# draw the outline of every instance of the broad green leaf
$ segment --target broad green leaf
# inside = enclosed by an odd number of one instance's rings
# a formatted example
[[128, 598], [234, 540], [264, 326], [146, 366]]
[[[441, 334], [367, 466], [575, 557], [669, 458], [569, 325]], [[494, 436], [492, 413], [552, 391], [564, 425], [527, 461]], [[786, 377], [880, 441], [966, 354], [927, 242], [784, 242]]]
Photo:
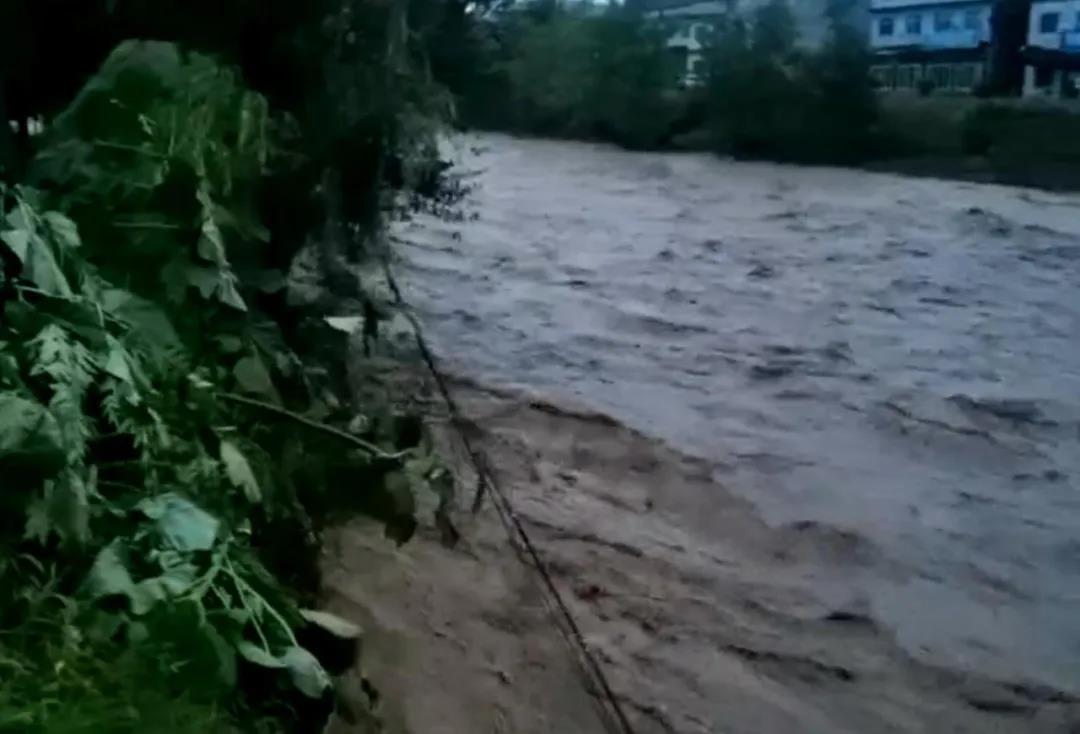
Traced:
[[150, 611], [153, 607], [169, 598], [169, 594], [166, 588], [158, 578], [143, 580], [134, 584], [128, 594], [131, 604], [131, 612], [137, 616], [141, 616]]
[[73, 291], [49, 247], [35, 240], [29, 256], [30, 272], [30, 278], [39, 288], [47, 293], [67, 297], [73, 296]]
[[127, 356], [123, 347], [117, 340], [110, 336], [108, 339], [109, 353], [104, 368], [105, 372], [117, 379], [134, 386], [135, 382], [130, 369]]
[[4, 345], [0, 344], [0, 383], [12, 387], [22, 384], [22, 379], [20, 369], [15, 355], [8, 353], [2, 351]]
[[45, 490], [54, 531], [63, 539], [82, 543], [88, 540], [90, 512], [87, 482], [80, 473], [72, 469], [68, 469], [52, 480], [46, 481]]
[[247, 312], [247, 306], [237, 288], [237, 281], [234, 275], [228, 272], [223, 272], [222, 277], [217, 292], [218, 299], [224, 304], [243, 312]]
[[48, 504], [45, 499], [38, 497], [28, 505], [26, 512], [26, 520], [24, 528], [24, 539], [33, 540], [39, 543], [45, 543], [52, 532], [52, 523], [49, 515]]
[[[148, 641], [151, 637], [151, 633], [150, 629], [145, 623], [138, 621], [131, 621], [127, 627], [127, 634], [129, 642], [137, 645]], [[122, 623], [122, 618], [115, 614], [118, 620]]]
[[33, 224], [24, 206], [20, 204], [11, 210], [7, 215], [5, 219], [11, 229], [29, 232], [33, 230]]
[[275, 403], [280, 403], [281, 399], [272, 379], [269, 371], [261, 357], [254, 353], [239, 360], [234, 367], [233, 372], [239, 386], [244, 392], [260, 396]]
[[208, 190], [208, 185], [204, 181], [195, 194], [202, 208], [201, 234], [197, 246], [197, 253], [203, 259], [216, 265], [220, 268], [227, 266], [226, 248], [223, 235], [215, 219], [215, 205]]
[[302, 609], [299, 613], [304, 620], [310, 624], [320, 627], [335, 637], [343, 639], [358, 639], [362, 633], [360, 627], [338, 616], [328, 612], [308, 609]]
[[204, 216], [201, 228], [201, 235], [197, 245], [198, 255], [205, 260], [221, 267], [227, 264], [224, 240], [221, 232], [211, 216]]
[[76, 225], [73, 221], [61, 213], [53, 211], [49, 211], [43, 215], [46, 222], [49, 226], [55, 239], [68, 248], [78, 248], [81, 244], [81, 242]]
[[216, 629], [211, 624], [204, 624], [201, 629], [212, 647], [216, 658], [218, 677], [222, 684], [229, 688], [233, 687], [237, 680], [237, 670], [236, 651]]
[[223, 610], [223, 614], [228, 617], [231, 622], [235, 624], [238, 628], [242, 628], [251, 621], [253, 615], [248, 609], [238, 609], [234, 608], [232, 609]]
[[186, 269], [186, 278], [188, 283], [196, 288], [204, 299], [210, 299], [218, 288], [220, 279], [220, 271], [214, 267], [198, 266], [191, 266]]
[[227, 270], [214, 267], [191, 265], [186, 270], [186, 278], [189, 284], [196, 287], [202, 297], [208, 300], [214, 298], [223, 303], [240, 311], [247, 311], [247, 307], [242, 297], [237, 289], [235, 276]]
[[237, 446], [229, 440], [222, 440], [220, 444], [220, 458], [225, 466], [227, 475], [232, 483], [243, 491], [248, 500], [254, 503], [261, 500], [261, 491], [248, 460]]
[[364, 324], [364, 317], [360, 316], [327, 316], [323, 318], [330, 327], [338, 331], [348, 334], [358, 333], [362, 328]]
[[216, 540], [220, 524], [216, 518], [181, 496], [169, 493], [146, 499], [138, 504], [138, 509], [151, 519], [155, 520], [159, 531], [167, 542], [175, 549], [181, 551], [204, 551], [212, 548]]
[[183, 349], [181, 340], [168, 316], [160, 307], [148, 300], [121, 289], [107, 289], [102, 291], [102, 305], [106, 312], [123, 321], [130, 329], [130, 337], [136, 339], [139, 344], [151, 348], [154, 362], [163, 363], [173, 359], [175, 355]]
[[118, 595], [129, 596], [134, 587], [134, 583], [126, 564], [122, 550], [122, 544], [119, 539], [115, 539], [108, 545], [101, 549], [96, 557], [88, 575], [85, 585], [87, 591], [91, 599], [99, 599], [104, 597]]
[[0, 238], [8, 247], [21, 263], [25, 265], [29, 248], [29, 244], [30, 238], [29, 233], [23, 230], [10, 230], [0, 234]]
[[3, 236], [4, 241], [15, 251], [15, 247], [24, 247], [23, 268], [22, 276], [48, 294], [69, 297], [73, 295], [72, 289], [58, 262], [49, 244], [32, 229], [20, 229], [17, 235], [12, 232], [4, 233], [12, 237]]
[[55, 418], [42, 404], [11, 392], [0, 392], [0, 468], [6, 484], [14, 484], [20, 477], [33, 478], [47, 478], [56, 474], [66, 462], [61, 431]]
[[157, 579], [170, 596], [179, 596], [188, 591], [195, 582], [198, 576], [198, 571], [194, 564], [183, 562], [167, 567]]
[[244, 658], [250, 662], [261, 667], [276, 669], [283, 669], [287, 667], [286, 662], [282, 659], [271, 654], [261, 647], [246, 640], [240, 640], [236, 646], [237, 652]]
[[297, 689], [307, 696], [313, 698], [321, 698], [330, 688], [332, 684], [329, 676], [315, 657], [310, 652], [303, 648], [296, 646], [286, 651], [282, 658], [289, 671], [290, 678]]
[[147, 613], [160, 602], [183, 595], [193, 586], [197, 577], [197, 571], [193, 564], [184, 562], [177, 563], [166, 569], [160, 576], [144, 579], [135, 583], [128, 594], [131, 601], [132, 613], [140, 616]]
[[242, 350], [245, 342], [240, 338], [234, 335], [228, 334], [224, 334], [215, 338], [215, 340], [225, 354], [236, 354]]

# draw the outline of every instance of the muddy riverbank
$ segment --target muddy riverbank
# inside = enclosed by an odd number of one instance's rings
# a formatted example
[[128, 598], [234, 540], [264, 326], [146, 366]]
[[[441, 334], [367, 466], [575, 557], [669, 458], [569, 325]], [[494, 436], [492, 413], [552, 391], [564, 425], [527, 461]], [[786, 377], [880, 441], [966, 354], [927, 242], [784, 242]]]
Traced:
[[[438, 353], [457, 376], [470, 418], [613, 677], [644, 731], [710, 732], [1063, 731], [1080, 716], [1080, 591], [1080, 451], [1080, 197], [843, 170], [732, 163], [690, 154], [633, 154], [599, 146], [490, 137], [472, 140], [460, 153], [476, 187], [466, 207], [478, 217], [455, 223], [423, 216], [396, 229], [404, 287]], [[341, 591], [341, 604], [432, 612], [451, 625], [456, 603], [440, 601], [444, 585], [475, 606], [470, 629], [455, 631], [467, 669], [486, 656], [498, 659], [492, 680], [471, 689], [467, 674], [454, 679], [445, 700], [498, 701], [505, 728], [446, 728], [417, 725], [415, 731], [591, 731], [588, 702], [532, 681], [562, 680], [550, 641], [522, 595], [509, 594], [496, 532], [485, 531], [462, 565], [502, 575], [499, 583], [456, 577], [451, 560], [402, 589]], [[404, 646], [423, 659], [424, 628], [406, 625]], [[370, 557], [355, 549], [327, 559], [346, 571]], [[504, 711], [547, 716], [549, 728], [515, 719]], [[436, 678], [455, 657], [449, 649], [428, 673]], [[586, 413], [549, 408], [570, 403]]]

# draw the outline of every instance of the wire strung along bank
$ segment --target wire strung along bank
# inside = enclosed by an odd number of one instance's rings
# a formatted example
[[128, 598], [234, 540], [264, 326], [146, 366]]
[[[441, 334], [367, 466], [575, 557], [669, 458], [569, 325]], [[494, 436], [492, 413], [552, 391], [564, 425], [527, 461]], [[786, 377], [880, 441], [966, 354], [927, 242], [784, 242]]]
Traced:
[[554, 581], [536, 546], [499, 483], [497, 475], [483, 450], [470, 440], [464, 418], [418, 320], [413, 316], [387, 261], [383, 260], [383, 270], [401, 312], [407, 314], [412, 324], [417, 348], [447, 408], [451, 425], [462, 443], [477, 475], [477, 484], [471, 509], [474, 514], [479, 512], [486, 497], [490, 494], [492, 503], [514, 549], [520, 560], [535, 571], [537, 583], [549, 614], [567, 645], [582, 678], [584, 687], [597, 708], [599, 717], [606, 730], [614, 734], [636, 734], [600, 663], [585, 641], [580, 627]]

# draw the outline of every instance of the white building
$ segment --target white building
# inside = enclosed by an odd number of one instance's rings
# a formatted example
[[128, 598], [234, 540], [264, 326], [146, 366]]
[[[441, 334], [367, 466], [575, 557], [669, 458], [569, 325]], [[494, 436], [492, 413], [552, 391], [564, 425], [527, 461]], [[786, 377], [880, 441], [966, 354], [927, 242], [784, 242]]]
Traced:
[[1031, 5], [1027, 43], [1023, 53], [1026, 59], [1024, 86], [1024, 95], [1037, 95], [1075, 97], [1080, 83], [1080, 0], [1034, 0]]
[[991, 36], [992, 0], [871, 0], [870, 44], [875, 56], [873, 72], [880, 85], [885, 89], [966, 92], [975, 88], [986, 77]]
[[722, 0], [655, 0], [648, 2], [645, 17], [664, 24], [668, 30], [667, 48], [674, 57], [683, 83], [689, 85], [699, 84], [704, 80], [706, 60], [705, 49], [719, 22], [729, 12], [733, 4]]

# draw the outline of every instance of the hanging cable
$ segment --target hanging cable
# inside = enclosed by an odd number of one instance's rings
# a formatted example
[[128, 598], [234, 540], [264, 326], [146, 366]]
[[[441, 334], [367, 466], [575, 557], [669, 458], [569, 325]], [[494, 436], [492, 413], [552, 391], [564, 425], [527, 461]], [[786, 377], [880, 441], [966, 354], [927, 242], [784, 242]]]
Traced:
[[474, 514], [480, 510], [486, 496], [490, 494], [497, 514], [519, 559], [527, 566], [531, 566], [539, 578], [539, 587], [550, 615], [572, 653], [588, 693], [596, 705], [604, 728], [613, 734], [636, 734], [603, 669], [585, 642], [581, 629], [555, 583], [537, 548], [498, 482], [485, 454], [468, 437], [465, 421], [433, 354], [428, 345], [418, 321], [412, 314], [390, 269], [388, 261], [382, 262], [385, 276], [399, 308], [411, 320], [418, 350], [438, 389], [448, 411], [450, 422], [461, 441], [477, 475], [477, 486], [471, 508]]

